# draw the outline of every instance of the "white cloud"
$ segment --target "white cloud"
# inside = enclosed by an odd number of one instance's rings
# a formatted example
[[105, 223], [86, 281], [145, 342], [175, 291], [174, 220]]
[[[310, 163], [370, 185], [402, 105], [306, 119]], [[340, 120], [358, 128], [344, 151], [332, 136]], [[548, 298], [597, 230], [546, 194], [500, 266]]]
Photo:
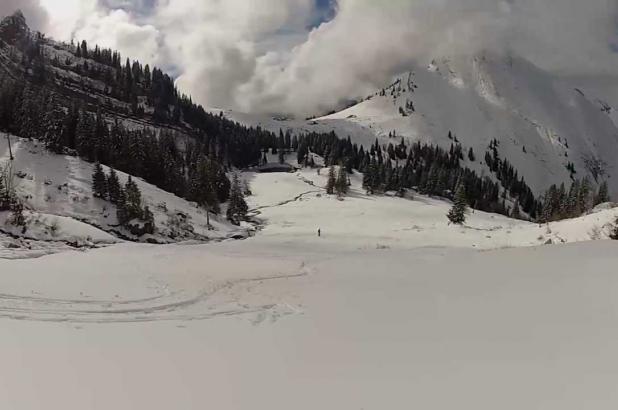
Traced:
[[50, 20], [46, 32], [52, 37], [59, 40], [66, 41], [71, 39], [73, 34], [77, 27], [81, 26], [86, 18], [96, 13], [97, 9], [97, 4], [96, 0], [39, 0], [42, 6], [50, 16]]
[[122, 10], [114, 10], [108, 13], [94, 13], [84, 20], [83, 25], [75, 30], [73, 35], [75, 39], [82, 40], [86, 40], [90, 45], [97, 44], [103, 47], [121, 50], [124, 55], [144, 62], [159, 63], [159, 32], [153, 25], [136, 25], [129, 14]]
[[259, 57], [267, 47], [281, 47], [282, 43], [269, 41], [284, 29], [288, 34], [284, 38], [304, 30], [313, 10], [311, 0], [264, 0], [257, 2], [247, 2], [243, 0], [199, 0], [195, 1], [179, 0], [168, 0], [162, 2], [153, 18], [165, 33], [164, 46], [170, 59], [182, 68], [182, 74], [178, 80], [179, 88], [190, 91], [201, 103], [213, 106], [232, 106], [237, 105], [235, 89], [255, 76]]
[[439, 0], [420, 2], [403, 1], [377, 2], [369, 0], [340, 0], [338, 14], [334, 20], [316, 29], [303, 44], [293, 50], [289, 61], [279, 67], [264, 65], [249, 82], [241, 86], [242, 97], [239, 101], [242, 107], [249, 110], [278, 110], [287, 108], [302, 113], [329, 108], [344, 98], [356, 97], [383, 85], [391, 75], [403, 69], [414, 60], [428, 61], [434, 57], [466, 55], [486, 50], [497, 52], [514, 52], [549, 70], [571, 73], [604, 73], [618, 68], [618, 54], [611, 52], [607, 44], [615, 33], [615, 18], [618, 5], [604, 0], [590, 0], [583, 2], [576, 0], [517, 0], [507, 1], [485, 0]]
[[[195, 100], [210, 106], [231, 107], [252, 111], [290, 111], [300, 113], [312, 113], [346, 98], [356, 97], [382, 85], [392, 75], [417, 59], [475, 53], [481, 50], [512, 51], [547, 69], [570, 74], [600, 74], [615, 71], [618, 66], [618, 54], [610, 50], [609, 43], [616, 40], [618, 3], [606, 0], [388, 0], [339, 0], [336, 18], [307, 34], [306, 28], [316, 16], [314, 0], [168, 0], [132, 2], [128, 9], [124, 0], [106, 0], [102, 3], [95, 0], [41, 0], [51, 15], [51, 33], [64, 39], [73, 35], [88, 41], [119, 48], [122, 53], [165, 66], [175, 66], [180, 74], [178, 84], [181, 89], [191, 93]], [[58, 10], [59, 2], [67, 6]]]

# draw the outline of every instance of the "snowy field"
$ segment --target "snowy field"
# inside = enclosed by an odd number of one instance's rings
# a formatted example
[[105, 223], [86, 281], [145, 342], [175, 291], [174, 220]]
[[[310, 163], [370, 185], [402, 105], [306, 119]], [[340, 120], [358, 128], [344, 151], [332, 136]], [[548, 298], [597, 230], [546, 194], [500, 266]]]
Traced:
[[439, 409], [614, 409], [617, 403], [618, 352], [614, 346], [618, 337], [618, 278], [615, 274], [617, 243], [602, 242], [485, 252], [458, 249], [374, 250], [346, 253], [287, 248], [281, 250], [253, 241], [197, 246], [122, 245], [78, 254], [61, 254], [33, 260], [1, 262], [0, 355], [5, 370], [0, 373], [0, 395], [5, 409], [61, 408], [66, 409], [292, 409], [385, 409], [408, 408]]
[[243, 174], [255, 194], [248, 199], [252, 214], [262, 221], [263, 229], [252, 239], [197, 245], [178, 244], [160, 245], [122, 243], [88, 251], [69, 251], [34, 259], [0, 260], [0, 392], [2, 408], [19, 409], [61, 408], [66, 409], [404, 409], [615, 409], [618, 404], [618, 351], [615, 347], [618, 337], [618, 243], [604, 240], [618, 211], [610, 206], [581, 218], [542, 226], [479, 212], [469, 214], [466, 227], [448, 226], [446, 216], [450, 203], [417, 195], [412, 198], [370, 197], [361, 192], [359, 176], [352, 176], [352, 193], [341, 201], [323, 194], [327, 171], [308, 170], [290, 174]]
[[[265, 220], [265, 226], [259, 238], [261, 242], [269, 242], [276, 246], [304, 246], [311, 248], [348, 250], [387, 249], [411, 249], [433, 247], [445, 247], [489, 249], [542, 245], [548, 243], [564, 243], [607, 239], [618, 215], [618, 209], [603, 205], [593, 213], [580, 218], [542, 225], [512, 219], [499, 215], [477, 211], [469, 212], [465, 227], [449, 225], [446, 215], [452, 204], [444, 200], [418, 195], [405, 199], [389, 196], [368, 196], [361, 187], [362, 181], [361, 175], [356, 174], [351, 177], [351, 192], [345, 199], [339, 200], [334, 196], [327, 196], [324, 191], [328, 170], [322, 169], [319, 176], [316, 170], [304, 170], [295, 174], [246, 175], [254, 194], [248, 201], [256, 216]], [[317, 229], [322, 230], [322, 237], [316, 242]]]

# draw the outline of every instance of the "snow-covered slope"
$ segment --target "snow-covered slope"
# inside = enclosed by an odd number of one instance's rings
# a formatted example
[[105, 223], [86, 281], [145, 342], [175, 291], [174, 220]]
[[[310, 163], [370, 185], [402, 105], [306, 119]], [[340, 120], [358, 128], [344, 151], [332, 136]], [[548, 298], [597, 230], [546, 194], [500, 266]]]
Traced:
[[602, 110], [607, 113], [618, 127], [618, 75], [601, 75], [599, 76], [575, 76], [567, 77], [565, 80], [576, 86], [594, 99]]
[[[589, 175], [599, 180], [607, 178], [612, 192], [618, 195], [618, 133], [616, 111], [607, 112], [599, 102], [599, 95], [576, 87], [582, 82], [553, 75], [518, 57], [485, 55], [435, 61], [430, 64], [411, 67], [410, 71], [397, 77], [392, 84], [356, 105], [337, 113], [313, 120], [291, 120], [223, 111], [227, 116], [240, 122], [261, 126], [270, 130], [291, 129], [302, 132], [335, 130], [341, 137], [351, 136], [353, 140], [368, 146], [377, 138], [383, 143], [399, 143], [401, 136], [408, 140], [435, 143], [448, 148], [453, 141], [447, 138], [450, 130], [467, 151], [470, 147], [476, 152], [477, 161], [473, 163], [466, 160], [466, 166], [486, 174], [490, 172], [483, 162], [483, 157], [492, 138], [498, 139], [500, 157], [509, 159], [537, 195], [541, 194], [553, 183], [570, 182], [570, 174], [566, 167], [569, 162], [574, 163], [578, 178]], [[389, 134], [397, 136], [389, 140]]]
[[[389, 132], [395, 131], [398, 136], [446, 145], [451, 143], [447, 136], [451, 130], [466, 149], [471, 146], [481, 159], [491, 139], [496, 138], [500, 142], [499, 153], [515, 166], [534, 190], [539, 193], [553, 183], [568, 182], [570, 175], [566, 168], [568, 162], [574, 163], [579, 177], [590, 173], [593, 166], [602, 164], [614, 192], [618, 192], [618, 178], [611, 178], [618, 169], [618, 128], [595, 100], [565, 81], [541, 70], [522, 58], [487, 56], [435, 62], [428, 67], [417, 67], [385, 91], [385, 95], [377, 95], [351, 108], [319, 120], [324, 121], [337, 119], [371, 129], [386, 142]], [[474, 168], [480, 168], [481, 164], [468, 164]], [[405, 107], [413, 104], [413, 110]]]
[[[618, 243], [609, 241], [515, 249], [478, 251], [437, 246], [428, 229], [450, 230], [449, 244], [467, 246], [489, 234], [508, 238], [508, 228], [498, 232], [476, 230], [508, 223], [485, 215], [472, 215], [467, 229], [446, 226], [444, 214], [432, 216], [431, 211], [445, 205], [425, 206], [426, 199], [409, 200], [353, 196], [342, 202], [321, 196], [299, 201], [281, 194], [284, 189], [298, 196], [305, 190], [318, 190], [302, 180], [310, 175], [255, 175], [253, 206], [264, 206], [261, 216], [273, 224], [253, 239], [198, 246], [123, 244], [82, 253], [65, 253], [34, 260], [0, 261], [0, 357], [5, 371], [0, 372], [0, 394], [7, 408], [22, 410], [46, 408], [185, 409], [395, 409], [400, 408], [506, 410], [537, 409], [558, 410], [615, 409], [618, 404], [616, 387], [618, 322], [616, 314]], [[420, 224], [419, 233], [392, 229], [397, 222], [402, 227]], [[513, 222], [513, 229], [538, 229], [530, 224]], [[319, 239], [313, 229], [320, 223], [326, 234]], [[378, 209], [387, 210], [374, 222]]]
[[[16, 190], [27, 209], [44, 214], [39, 220], [54, 223], [59, 220], [50, 216], [68, 217], [122, 237], [139, 240], [154, 240], [158, 242], [172, 242], [186, 240], [198, 240], [221, 239], [244, 234], [242, 230], [233, 226], [222, 218], [210, 215], [211, 230], [207, 225], [206, 211], [197, 205], [158, 188], [139, 179], [135, 179], [141, 191], [144, 204], [149, 206], [155, 216], [156, 230], [155, 235], [136, 238], [125, 230], [117, 226], [116, 209], [111, 203], [93, 197], [91, 188], [93, 165], [76, 157], [57, 155], [47, 151], [40, 142], [11, 137], [13, 153], [15, 157], [13, 168], [17, 185]], [[0, 163], [6, 164], [9, 156], [7, 140], [5, 134], [0, 134]], [[128, 175], [118, 172], [122, 185], [126, 182]], [[87, 233], [83, 238], [93, 235]], [[104, 167], [105, 171], [109, 172], [108, 168]]]
[[[464, 228], [449, 224], [446, 215], [452, 204], [445, 200], [409, 193], [407, 199], [393, 196], [368, 196], [362, 188], [362, 177], [358, 174], [351, 176], [351, 193], [343, 199], [327, 195], [324, 188], [327, 182], [328, 169], [323, 169], [319, 176], [315, 170], [302, 170], [295, 174], [244, 174], [250, 182], [253, 195], [248, 200], [254, 217], [264, 220], [264, 229], [259, 233], [260, 241], [277, 248], [291, 246], [326, 250], [332, 248], [351, 250], [376, 249], [412, 249], [422, 247], [440, 247], [486, 249], [533, 246], [549, 243], [565, 243], [607, 239], [618, 216], [618, 208], [606, 205], [580, 218], [541, 225], [478, 211], [470, 212]], [[317, 229], [321, 229], [322, 236], [318, 238]]]

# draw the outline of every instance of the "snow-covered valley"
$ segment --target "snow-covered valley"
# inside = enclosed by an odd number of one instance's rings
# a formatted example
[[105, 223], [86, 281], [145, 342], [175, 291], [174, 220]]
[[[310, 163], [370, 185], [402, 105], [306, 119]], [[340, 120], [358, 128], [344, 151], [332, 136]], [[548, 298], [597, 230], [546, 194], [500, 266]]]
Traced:
[[616, 269], [617, 242], [604, 240], [618, 215], [618, 209], [606, 207], [581, 218], [541, 225], [480, 212], [470, 213], [465, 227], [450, 226], [445, 216], [450, 203], [416, 194], [413, 198], [367, 196], [361, 188], [359, 176], [352, 176], [352, 192], [341, 201], [324, 193], [327, 172], [306, 169], [295, 173], [243, 174], [254, 194], [248, 198], [250, 213], [264, 225], [253, 239], [205, 244], [154, 244], [122, 243], [99, 249], [63, 252], [36, 259], [0, 260], [0, 354], [7, 372], [1, 372], [0, 395], [7, 408], [167, 409], [171, 408], [266, 409], [295, 408], [380, 409], [407, 406], [431, 409], [462, 408], [496, 409], [547, 408], [552, 409], [613, 408], [617, 400], [615, 385], [618, 356], [613, 346], [617, 337]]
[[[101, 2], [81, 24], [101, 23], [105, 7], [115, 3], [111, 31], [102, 24], [96, 32], [110, 32], [147, 51], [150, 32], [157, 48], [173, 42], [168, 51], [140, 63], [89, 38], [54, 40], [30, 28], [21, 10], [0, 22], [0, 249], [0, 409], [221, 409], [337, 409], [614, 410], [618, 404], [618, 240], [618, 183], [618, 79], [611, 74], [571, 76], [531, 62], [509, 47], [457, 51], [448, 57], [412, 53], [413, 45], [377, 25], [390, 45], [381, 44], [377, 69], [366, 63], [356, 74], [354, 46], [342, 46], [335, 59], [316, 54], [330, 78], [320, 77], [297, 57], [316, 53], [299, 44], [286, 56], [272, 50], [252, 61], [250, 55], [271, 46], [264, 28], [251, 27], [265, 41], [259, 46], [232, 34], [252, 11], [236, 2], [222, 2], [235, 21], [228, 34], [200, 47], [163, 35], [170, 26], [195, 29], [174, 17], [134, 33], [131, 24], [148, 22], [157, 16], [127, 9], [128, 3], [179, 6], [184, 2]], [[334, 18], [307, 32], [309, 41], [336, 25], [336, 15], [365, 2], [330, 1]], [[255, 69], [290, 81], [254, 81], [230, 87]], [[200, 72], [193, 96], [186, 94], [187, 64]], [[197, 103], [219, 100], [247, 110], [204, 108]], [[504, 14], [522, 6], [501, 2]], [[286, 24], [275, 31], [279, 37], [289, 36]], [[373, 44], [354, 38], [355, 42], [370, 50]], [[191, 54], [189, 63], [175, 54]], [[198, 63], [205, 51], [209, 64]], [[199, 21], [210, 33], [214, 25]]]

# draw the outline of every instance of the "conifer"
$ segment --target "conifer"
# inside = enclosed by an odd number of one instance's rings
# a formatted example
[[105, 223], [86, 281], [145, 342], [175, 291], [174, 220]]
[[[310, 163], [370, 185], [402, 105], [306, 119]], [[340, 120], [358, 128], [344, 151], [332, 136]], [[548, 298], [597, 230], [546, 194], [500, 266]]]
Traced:
[[237, 225], [245, 218], [248, 211], [248, 206], [245, 200], [243, 195], [242, 188], [238, 174], [234, 174], [234, 176], [230, 192], [229, 201], [227, 212], [227, 219], [231, 222]]
[[144, 233], [147, 234], [154, 234], [155, 230], [155, 223], [154, 216], [152, 212], [148, 206], [145, 206], [144, 210], [143, 211], [144, 229]]
[[597, 194], [595, 197], [594, 206], [604, 203], [609, 202], [610, 200], [608, 185], [607, 181], [603, 181], [600, 185]]
[[516, 219], [521, 219], [521, 213], [519, 203], [520, 202], [516, 201], [513, 207], [511, 214], [511, 218]]
[[138, 186], [133, 180], [130, 175], [124, 189], [125, 197], [125, 209], [127, 213], [128, 220], [137, 219], [142, 219], [142, 202], [141, 193]]
[[116, 171], [112, 168], [109, 175], [107, 179], [107, 186], [109, 197], [110, 202], [114, 204], [119, 204], [122, 189]]
[[346, 167], [341, 166], [338, 173], [337, 178], [335, 185], [335, 189], [338, 196], [342, 196], [347, 194], [348, 192], [348, 183], [347, 172], [345, 168]]
[[336, 183], [337, 185], [336, 173], [334, 165], [329, 168], [328, 180], [327, 181], [326, 190], [327, 194], [331, 195], [335, 193]]
[[465, 188], [461, 183], [457, 189], [455, 197], [453, 206], [447, 215], [448, 218], [451, 223], [459, 225], [464, 225], [466, 218], [466, 213], [468, 206], [466, 197]]
[[107, 199], [108, 195], [107, 181], [106, 176], [100, 163], [98, 161], [95, 165], [93, 174], [92, 179], [92, 185], [93, 195], [98, 198], [103, 199]]

